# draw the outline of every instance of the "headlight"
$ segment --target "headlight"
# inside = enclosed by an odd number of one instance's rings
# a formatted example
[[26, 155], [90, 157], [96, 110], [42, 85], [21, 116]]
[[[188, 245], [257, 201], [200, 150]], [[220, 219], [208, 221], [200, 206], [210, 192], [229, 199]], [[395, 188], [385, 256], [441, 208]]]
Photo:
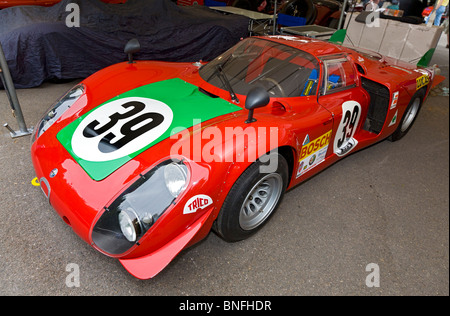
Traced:
[[140, 238], [147, 232], [168, 208], [186, 187], [188, 182], [188, 169], [184, 163], [180, 161], [169, 160], [160, 164], [141, 177], [127, 189], [108, 207], [100, 217], [94, 227], [92, 233], [92, 240], [100, 249], [110, 254], [115, 255], [123, 254], [135, 244], [139, 242]]
[[141, 233], [141, 226], [140, 222], [139, 217], [131, 207], [126, 210], [122, 210], [118, 215], [119, 222], [121, 230], [126, 239], [131, 242], [135, 242], [137, 238], [137, 235]]
[[182, 191], [185, 187], [187, 179], [187, 175], [185, 169], [180, 166], [180, 165], [175, 163], [171, 163], [165, 167], [164, 172], [165, 183], [167, 188], [173, 197], [176, 198]]
[[83, 85], [78, 85], [69, 91], [50, 108], [40, 122], [35, 130], [36, 136], [31, 139], [36, 139], [40, 137], [46, 130], [52, 126], [54, 122], [62, 116], [64, 112], [72, 106], [81, 96], [85, 90]]

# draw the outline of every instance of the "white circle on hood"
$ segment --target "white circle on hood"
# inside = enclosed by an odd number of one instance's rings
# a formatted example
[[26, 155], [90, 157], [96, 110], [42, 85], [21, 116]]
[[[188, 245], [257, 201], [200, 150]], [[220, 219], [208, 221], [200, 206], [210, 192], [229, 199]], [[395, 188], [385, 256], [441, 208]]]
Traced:
[[132, 155], [156, 140], [168, 130], [173, 120], [173, 113], [170, 107], [166, 104], [160, 101], [152, 99], [139, 97], [130, 97], [112, 101], [97, 108], [87, 115], [76, 129], [73, 135], [71, 143], [73, 152], [81, 159], [94, 162], [101, 162], [113, 160]]

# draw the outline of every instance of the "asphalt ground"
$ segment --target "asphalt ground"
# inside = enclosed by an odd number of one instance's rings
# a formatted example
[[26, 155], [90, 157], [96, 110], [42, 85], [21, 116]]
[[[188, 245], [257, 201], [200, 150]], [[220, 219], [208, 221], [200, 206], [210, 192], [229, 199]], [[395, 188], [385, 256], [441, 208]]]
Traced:
[[[407, 136], [397, 142], [384, 141], [349, 156], [287, 193], [278, 211], [259, 233], [244, 241], [236, 243], [227, 243], [212, 233], [203, 241], [179, 254], [169, 266], [153, 279], [144, 281], [136, 279], [126, 272], [119, 262], [97, 252], [75, 235], [53, 210], [39, 188], [30, 183], [35, 176], [29, 155], [30, 137], [11, 139], [5, 128], [0, 131], [0, 295], [226, 295], [449, 295], [449, 96], [440, 96], [443, 87], [449, 89], [448, 74], [449, 57], [444, 38], [439, 45], [433, 61], [440, 65], [447, 79], [425, 103], [415, 124]], [[72, 86], [74, 82], [63, 84], [44, 84], [39, 88], [19, 90], [18, 95], [28, 126], [34, 126], [47, 108], [61, 95]], [[5, 92], [0, 90], [0, 116], [2, 124], [7, 122], [16, 129], [16, 121], [11, 117]], [[375, 271], [373, 267], [379, 267], [379, 287], [367, 287], [366, 282]], [[69, 287], [73, 271], [74, 263], [79, 269], [79, 287]]]

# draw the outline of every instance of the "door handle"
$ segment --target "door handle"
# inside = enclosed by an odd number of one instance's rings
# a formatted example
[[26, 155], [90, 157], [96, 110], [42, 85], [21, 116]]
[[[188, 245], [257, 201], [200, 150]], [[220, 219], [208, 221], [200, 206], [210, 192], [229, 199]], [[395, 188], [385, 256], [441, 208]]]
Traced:
[[334, 116], [333, 114], [332, 116], [327, 119], [323, 122], [322, 123], [323, 125], [327, 125], [333, 122]]

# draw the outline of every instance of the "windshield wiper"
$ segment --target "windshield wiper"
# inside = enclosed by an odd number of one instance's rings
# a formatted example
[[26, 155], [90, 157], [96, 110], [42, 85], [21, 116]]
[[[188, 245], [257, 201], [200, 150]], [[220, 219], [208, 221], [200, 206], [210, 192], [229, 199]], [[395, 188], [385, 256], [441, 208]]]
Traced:
[[238, 104], [240, 103], [240, 102], [233, 89], [226, 75], [223, 71], [222, 65], [220, 64], [216, 66], [216, 72], [221, 80], [223, 85], [224, 85], [230, 94], [231, 100]]

